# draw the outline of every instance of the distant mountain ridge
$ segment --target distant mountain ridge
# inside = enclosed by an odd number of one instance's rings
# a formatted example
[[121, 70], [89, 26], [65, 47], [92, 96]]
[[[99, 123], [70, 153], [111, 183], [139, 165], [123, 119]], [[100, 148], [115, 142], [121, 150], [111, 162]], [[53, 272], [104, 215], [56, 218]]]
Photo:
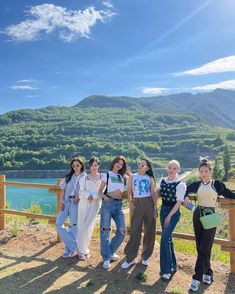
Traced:
[[168, 113], [187, 113], [197, 115], [201, 115], [208, 119], [212, 124], [226, 127], [235, 128], [235, 91], [219, 89], [212, 91], [214, 92], [193, 94], [191, 93], [184, 93], [161, 96], [143, 97], [139, 98], [124, 96], [115, 96], [93, 95], [82, 100], [72, 107], [87, 108], [125, 108], [130, 109], [134, 108], [149, 111], [147, 110]]

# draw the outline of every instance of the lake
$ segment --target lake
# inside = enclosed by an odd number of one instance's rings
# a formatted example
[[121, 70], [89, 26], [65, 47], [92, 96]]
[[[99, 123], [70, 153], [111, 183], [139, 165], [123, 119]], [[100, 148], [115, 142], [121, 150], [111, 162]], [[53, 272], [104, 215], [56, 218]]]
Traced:
[[[6, 191], [7, 195], [6, 199], [8, 205], [9, 204], [11, 209], [22, 210], [29, 208], [33, 205], [32, 204], [38, 203], [42, 209], [44, 214], [55, 214], [56, 210], [56, 193], [48, 193], [48, 189], [44, 189], [28, 188], [20, 187], [6, 186], [7, 193]], [[7, 179], [7, 181], [22, 182], [32, 183], [49, 184], [56, 184], [56, 178], [19, 178], [15, 179]]]

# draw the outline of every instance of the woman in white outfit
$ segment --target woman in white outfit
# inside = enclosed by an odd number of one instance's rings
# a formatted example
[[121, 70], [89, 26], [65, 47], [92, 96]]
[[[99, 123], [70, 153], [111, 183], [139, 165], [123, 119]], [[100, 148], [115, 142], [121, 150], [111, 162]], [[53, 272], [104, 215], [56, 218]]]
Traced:
[[96, 217], [98, 213], [99, 207], [100, 198], [98, 194], [99, 189], [101, 182], [101, 175], [98, 171], [100, 163], [97, 158], [93, 158], [89, 161], [90, 173], [84, 177], [79, 181], [80, 186], [79, 195], [80, 200], [78, 208], [78, 256], [80, 260], [84, 260], [89, 257], [89, 246], [92, 235]]

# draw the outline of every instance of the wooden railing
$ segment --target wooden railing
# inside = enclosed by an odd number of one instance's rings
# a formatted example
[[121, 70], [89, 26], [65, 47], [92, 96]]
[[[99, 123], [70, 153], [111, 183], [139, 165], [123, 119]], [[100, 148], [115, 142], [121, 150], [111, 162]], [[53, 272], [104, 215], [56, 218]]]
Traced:
[[[57, 198], [57, 204], [56, 209], [57, 213], [59, 212], [60, 202], [60, 197], [61, 189], [59, 185], [62, 179], [57, 179], [56, 185], [42, 184], [25, 183], [13, 182], [7, 182], [5, 175], [0, 175], [0, 230], [4, 230], [6, 225], [6, 214], [17, 215], [42, 219], [47, 219], [51, 223], [55, 223], [56, 217], [55, 215], [51, 215], [39, 214], [23, 211], [19, 211], [10, 209], [6, 209], [6, 186], [13, 186], [44, 189], [48, 189], [49, 192], [56, 194]], [[230, 269], [231, 273], [235, 274], [235, 200], [223, 198], [218, 198], [221, 208], [228, 210], [229, 214], [229, 240], [223, 239], [215, 238], [214, 243], [221, 245], [221, 250], [226, 251], [230, 253]], [[195, 236], [190, 234], [177, 233], [173, 233], [173, 237], [186, 240], [195, 240]], [[132, 211], [129, 208], [129, 215], [131, 220]], [[157, 235], [161, 235], [161, 231], [159, 229], [156, 233]], [[124, 198], [127, 198], [127, 193], [124, 192]], [[190, 196], [191, 200], [195, 198], [194, 196]]]

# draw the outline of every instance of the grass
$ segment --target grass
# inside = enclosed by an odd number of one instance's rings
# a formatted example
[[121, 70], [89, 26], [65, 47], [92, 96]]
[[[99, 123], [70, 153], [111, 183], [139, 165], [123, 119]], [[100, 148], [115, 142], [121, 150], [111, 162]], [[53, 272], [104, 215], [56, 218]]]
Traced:
[[142, 273], [141, 271], [137, 273], [135, 277], [137, 279], [142, 282], [146, 282], [147, 280], [147, 274], [143, 272]]
[[18, 236], [19, 232], [19, 226], [17, 222], [17, 220], [15, 217], [14, 222], [11, 228], [11, 232], [14, 237]]

